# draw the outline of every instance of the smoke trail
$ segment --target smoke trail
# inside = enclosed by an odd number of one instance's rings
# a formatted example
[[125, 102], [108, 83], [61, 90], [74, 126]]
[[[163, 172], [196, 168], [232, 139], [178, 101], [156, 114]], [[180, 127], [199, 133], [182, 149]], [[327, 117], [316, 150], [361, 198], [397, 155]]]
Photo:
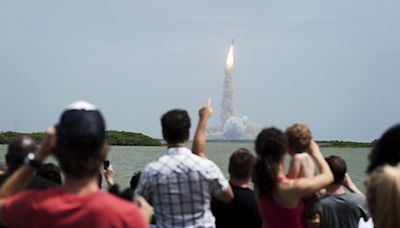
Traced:
[[222, 124], [226, 123], [229, 117], [235, 117], [237, 116], [234, 99], [234, 90], [232, 74], [232, 68], [230, 68], [226, 67], [225, 72], [225, 77], [223, 87], [223, 94], [221, 104], [221, 122]]
[[257, 123], [248, 122], [247, 116], [239, 117], [236, 110], [234, 98], [234, 89], [232, 73], [233, 65], [233, 40], [229, 50], [228, 55], [225, 67], [225, 75], [223, 87], [223, 94], [221, 104], [221, 124], [210, 126], [207, 130], [207, 139], [226, 139], [230, 140], [245, 139], [254, 139], [257, 135], [261, 128]]

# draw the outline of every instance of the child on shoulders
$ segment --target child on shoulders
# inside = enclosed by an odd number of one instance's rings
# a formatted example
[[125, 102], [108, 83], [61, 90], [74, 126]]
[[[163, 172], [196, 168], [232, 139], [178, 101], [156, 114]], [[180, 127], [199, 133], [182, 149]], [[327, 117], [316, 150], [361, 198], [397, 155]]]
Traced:
[[[291, 179], [300, 178], [307, 178], [315, 176], [315, 166], [312, 158], [308, 153], [311, 143], [312, 139], [312, 135], [310, 129], [306, 125], [302, 124], [296, 123], [286, 129], [285, 134], [287, 138], [288, 146], [288, 152], [291, 157], [290, 166], [287, 175], [287, 177]], [[320, 206], [319, 199], [319, 195], [320, 194], [316, 193], [304, 199], [305, 209], [304, 208], [303, 219], [305, 224], [312, 224], [315, 222], [319, 223]]]

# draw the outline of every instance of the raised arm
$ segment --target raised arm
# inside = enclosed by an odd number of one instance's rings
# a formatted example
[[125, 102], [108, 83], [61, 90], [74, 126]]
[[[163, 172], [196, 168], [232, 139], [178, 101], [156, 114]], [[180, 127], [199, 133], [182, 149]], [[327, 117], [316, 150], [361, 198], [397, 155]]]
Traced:
[[347, 172], [345, 175], [345, 177], [343, 181], [343, 186], [344, 186], [350, 191], [357, 194], [364, 200], [366, 200], [366, 198], [364, 194], [359, 190], [352, 180], [348, 174]]
[[206, 157], [205, 153], [206, 141], [206, 128], [209, 117], [212, 115], [211, 100], [209, 97], [207, 104], [200, 108], [199, 113], [199, 120], [195, 133], [192, 148], [193, 153], [199, 156], [204, 158]]
[[320, 173], [314, 177], [306, 178], [301, 178], [295, 179], [294, 184], [294, 188], [297, 189], [300, 197], [311, 194], [319, 190], [332, 183], [333, 179], [333, 175], [331, 171], [329, 166], [322, 155], [316, 142], [312, 140], [309, 152], [311, 156], [315, 161], [319, 169]]
[[[18, 169], [8, 178], [0, 188], [0, 221], [4, 226], [3, 211], [2, 213], [3, 207], [3, 203], [5, 198], [13, 195], [25, 189], [30, 182], [36, 170], [33, 166], [29, 165], [23, 165]], [[43, 141], [41, 145], [34, 153], [36, 162], [42, 163], [47, 156], [51, 153], [54, 147], [56, 138], [55, 135], [55, 128], [49, 128], [46, 132]]]
[[[35, 171], [36, 171], [34, 167], [30, 165], [23, 165], [13, 173], [3, 184], [0, 189], [0, 200], [17, 193], [21, 191], [26, 188], [26, 187], [30, 182], [32, 178]], [[49, 128], [46, 132], [42, 143], [40, 147], [34, 152], [35, 160], [37, 162], [42, 163], [47, 156], [51, 153], [55, 145], [56, 136], [54, 128]]]

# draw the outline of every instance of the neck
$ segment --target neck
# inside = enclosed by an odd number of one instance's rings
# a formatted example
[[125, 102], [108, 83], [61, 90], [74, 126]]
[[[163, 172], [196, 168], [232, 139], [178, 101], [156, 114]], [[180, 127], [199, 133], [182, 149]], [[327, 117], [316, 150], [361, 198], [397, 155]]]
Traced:
[[179, 143], [169, 143], [167, 144], [167, 148], [182, 147], [187, 147], [187, 141]]
[[249, 186], [249, 179], [239, 179], [232, 177], [230, 177], [229, 182], [233, 185], [243, 188], [248, 188]]
[[331, 185], [327, 186], [326, 191], [327, 189], [327, 194], [335, 195], [342, 194], [345, 192], [345, 191], [342, 185], [340, 184], [335, 183], [333, 184], [329, 184]]
[[77, 178], [69, 176], [66, 176], [65, 179], [64, 187], [66, 191], [79, 195], [86, 195], [94, 192], [99, 191], [98, 181], [98, 177], [97, 176], [91, 177], [81, 178]]

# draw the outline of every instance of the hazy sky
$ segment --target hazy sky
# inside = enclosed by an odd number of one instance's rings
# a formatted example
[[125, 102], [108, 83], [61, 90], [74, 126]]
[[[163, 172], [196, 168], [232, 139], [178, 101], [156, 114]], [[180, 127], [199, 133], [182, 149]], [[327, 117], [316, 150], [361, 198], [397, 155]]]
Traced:
[[369, 141], [380, 136], [385, 129], [399, 121], [400, 115], [400, 13], [400, 1], [394, 0], [345, 0], [325, 1], [317, 0], [203, 1], [174, 0], [162, 1], [45, 1], [0, 1], [0, 130], [39, 131], [56, 123], [63, 108], [74, 101], [82, 99], [92, 102], [102, 110], [107, 120], [108, 129], [125, 130], [144, 133], [154, 137], [161, 137], [159, 118], [166, 111], [172, 108], [184, 108], [190, 112], [194, 127], [198, 108], [211, 96], [213, 100], [214, 114], [210, 120], [211, 125], [219, 122], [225, 59], [231, 39], [235, 38], [235, 63], [233, 73], [238, 111], [252, 121], [264, 126], [275, 126], [283, 129], [295, 122], [309, 123], [316, 139], [325, 140], [333, 139]]

